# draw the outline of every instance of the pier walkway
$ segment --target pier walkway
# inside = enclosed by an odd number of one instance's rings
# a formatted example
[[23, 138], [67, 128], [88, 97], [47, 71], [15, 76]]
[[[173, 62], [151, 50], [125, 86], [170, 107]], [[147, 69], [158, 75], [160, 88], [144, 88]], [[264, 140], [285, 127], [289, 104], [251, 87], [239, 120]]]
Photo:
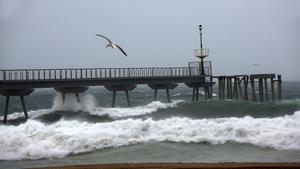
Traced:
[[25, 119], [28, 118], [24, 96], [31, 94], [37, 88], [52, 88], [61, 93], [64, 101], [65, 95], [71, 93], [76, 95], [78, 102], [80, 102], [79, 94], [84, 92], [91, 86], [103, 86], [113, 94], [112, 99], [112, 108], [116, 103], [116, 94], [121, 91], [125, 93], [128, 106], [131, 106], [129, 92], [136, 88], [140, 84], [145, 84], [154, 90], [154, 100], [157, 100], [157, 94], [158, 90], [165, 90], [168, 102], [171, 102], [169, 90], [174, 89], [179, 83], [183, 83], [188, 87], [192, 89], [192, 101], [199, 101], [199, 90], [202, 86], [205, 94], [205, 99], [211, 99], [213, 91], [212, 87], [215, 83], [212, 79], [218, 79], [218, 100], [230, 99], [251, 100], [255, 102], [275, 101], [275, 86], [277, 89], [277, 98], [281, 101], [281, 75], [277, 75], [277, 80], [275, 74], [262, 74], [219, 76], [212, 76], [211, 61], [206, 61], [203, 65], [203, 70], [200, 62], [190, 62], [188, 67], [157, 67], [135, 68], [88, 68], [66, 69], [22, 69], [0, 70], [0, 94], [6, 97], [3, 123], [6, 123], [10, 96], [19, 96], [23, 107]]
[[203, 87], [205, 92], [206, 98], [212, 98], [212, 86], [215, 82], [212, 82], [211, 63], [210, 61], [206, 61], [202, 70], [201, 66], [195, 67], [158, 67], [136, 68], [87, 68], [65, 69], [20, 69], [0, 70], [0, 94], [6, 97], [3, 123], [6, 123], [10, 96], [19, 96], [23, 107], [25, 119], [28, 118], [24, 96], [31, 94], [36, 88], [53, 88], [63, 96], [63, 102], [65, 99], [65, 94], [72, 93], [76, 95], [78, 102], [80, 102], [79, 95], [87, 90], [89, 86], [103, 86], [110, 91], [113, 92], [112, 107], [115, 107], [116, 97], [116, 93], [119, 91], [125, 91], [128, 105], [129, 107], [131, 105], [129, 95], [129, 91], [133, 90], [138, 84], [145, 84], [154, 90], [154, 100], [156, 100], [158, 90], [166, 90], [168, 101], [171, 102], [169, 91], [170, 89], [174, 89], [179, 83], [183, 83], [193, 89], [193, 99], [198, 100], [199, 92], [199, 88]]

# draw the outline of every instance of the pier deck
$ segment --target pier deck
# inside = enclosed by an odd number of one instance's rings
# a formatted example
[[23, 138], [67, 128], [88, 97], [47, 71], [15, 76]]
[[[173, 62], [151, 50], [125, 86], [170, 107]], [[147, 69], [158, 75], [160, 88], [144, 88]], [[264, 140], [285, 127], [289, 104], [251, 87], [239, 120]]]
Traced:
[[200, 86], [204, 88], [206, 92], [206, 98], [212, 98], [209, 96], [213, 93], [209, 89], [213, 85], [211, 71], [211, 65], [209, 61], [209, 66], [204, 67], [204, 71], [199, 67], [164, 67], [142, 68], [96, 68], [62, 69], [22, 69], [0, 70], [0, 94], [6, 97], [4, 116], [3, 122], [6, 124], [9, 104], [9, 96], [20, 96], [24, 112], [25, 119], [29, 118], [26, 109], [24, 96], [31, 94], [35, 88], [54, 88], [56, 91], [61, 93], [63, 97], [63, 102], [65, 99], [65, 94], [72, 93], [76, 95], [78, 102], [80, 102], [79, 95], [87, 90], [89, 86], [103, 86], [110, 91], [113, 92], [112, 107], [114, 107], [116, 102], [116, 95], [117, 91], [125, 91], [128, 105], [130, 107], [129, 91], [133, 90], [138, 84], [146, 84], [154, 90], [154, 100], [157, 100], [157, 91], [162, 89], [166, 91], [168, 102], [171, 102], [169, 90], [174, 89], [177, 85], [177, 83], [185, 83], [188, 87], [193, 88], [193, 99], [196, 92], [198, 96]]

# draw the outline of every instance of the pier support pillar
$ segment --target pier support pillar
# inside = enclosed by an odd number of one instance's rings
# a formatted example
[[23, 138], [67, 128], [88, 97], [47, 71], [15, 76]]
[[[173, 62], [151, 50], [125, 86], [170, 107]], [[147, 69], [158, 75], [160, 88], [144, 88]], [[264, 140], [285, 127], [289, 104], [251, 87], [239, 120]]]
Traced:
[[170, 99], [169, 89], [166, 89], [167, 99], [168, 99], [168, 103], [171, 103], [171, 97]]
[[193, 89], [192, 101], [194, 101], [195, 100], [194, 98], [196, 97], [196, 101], [200, 100], [199, 99], [199, 88], [202, 87], [203, 87], [205, 94], [206, 101], [207, 99], [211, 99], [212, 93], [209, 92], [212, 90], [208, 89], [213, 86], [216, 83], [214, 82], [192, 82], [190, 83], [185, 83], [188, 87]]
[[164, 84], [148, 84], [149, 87], [154, 90], [154, 101], [158, 100], [157, 99], [157, 91], [163, 89], [165, 89], [166, 90], [167, 100], [169, 103], [171, 102], [170, 91], [168, 90], [173, 89], [176, 87], [177, 87], [178, 84], [172, 83], [166, 83]]
[[58, 92], [62, 94], [63, 103], [64, 101], [65, 103], [66, 94], [70, 94], [71, 93], [75, 94], [76, 98], [79, 104], [80, 102], [79, 92], [80, 93], [82, 93], [86, 91], [86, 89], [87, 91], [89, 87], [83, 86], [79, 86], [75, 87], [61, 87], [53, 88]]
[[269, 100], [268, 91], [267, 78], [264, 79], [264, 84], [265, 90], [264, 88], [265, 92], [265, 96], [267, 103]]
[[274, 102], [275, 101], [274, 88], [274, 78], [271, 78], [271, 93], [272, 101]]
[[278, 83], [278, 100], [281, 100], [282, 98], [282, 92], [281, 94], [282, 90], [282, 87], [281, 82], [282, 84], [281, 75], [278, 75], [277, 77], [278, 81], [277, 79]]
[[3, 120], [3, 124], [6, 124], [7, 122], [7, 118], [8, 114], [9, 104], [10, 96], [19, 96], [20, 98], [24, 113], [25, 120], [29, 119], [28, 118], [28, 115], [26, 107], [25, 102], [24, 96], [31, 94], [33, 91], [33, 89], [1, 89], [0, 92], [0, 94], [6, 97], [4, 115]]
[[[244, 79], [245, 81], [244, 76], [242, 79], [238, 78], [238, 87], [239, 97], [242, 101], [243, 99], [243, 92], [241, 84]], [[237, 97], [237, 99], [238, 99], [238, 98]]]
[[218, 99], [221, 100], [222, 100], [222, 78], [220, 77], [218, 77]]
[[131, 106], [131, 105], [128, 91], [129, 90], [125, 90], [127, 103], [130, 108]]
[[195, 95], [196, 89], [197, 88], [193, 87], [192, 96], [192, 101], [196, 100], [195, 99]]
[[234, 89], [233, 94], [233, 99], [238, 99], [238, 78], [236, 77], [234, 77], [234, 84], [233, 91]]
[[136, 88], [137, 85], [133, 84], [125, 84], [123, 85], [108, 85], [104, 86], [106, 89], [113, 92], [112, 105], [112, 107], [115, 107], [116, 101], [116, 97], [117, 91], [125, 91], [126, 97], [126, 99], [128, 107], [131, 107], [131, 104], [129, 95], [129, 91], [131, 91]]
[[154, 101], [157, 101], [157, 93], [158, 89], [156, 87], [154, 90]]
[[200, 100], [199, 99], [199, 87], [197, 87], [196, 90], [196, 101]]
[[6, 96], [5, 109], [3, 121], [3, 124], [6, 124], [7, 120], [8, 111], [9, 101], [9, 96]]
[[27, 120], [28, 119], [28, 115], [25, 102], [24, 96], [20, 96], [21, 101], [24, 113], [25, 120]]
[[263, 102], [264, 101], [263, 92], [264, 94], [263, 85], [263, 79], [259, 79], [259, 102]]
[[116, 93], [115, 89], [113, 92], [112, 105], [112, 107], [115, 107]]
[[225, 91], [226, 87], [225, 84], [225, 80], [226, 80], [224, 76], [222, 78], [222, 100], [226, 99], [225, 98]]
[[230, 99], [230, 86], [229, 88], [230, 84], [229, 79], [230, 78], [226, 77], [227, 87], [226, 85], [227, 89], [227, 99]]
[[255, 82], [253, 78], [250, 78], [251, 85], [252, 91], [252, 101], [255, 102], [257, 101], [256, 97], [255, 88]]
[[244, 79], [244, 100], [247, 100], [248, 102], [248, 90], [249, 76], [245, 76]]

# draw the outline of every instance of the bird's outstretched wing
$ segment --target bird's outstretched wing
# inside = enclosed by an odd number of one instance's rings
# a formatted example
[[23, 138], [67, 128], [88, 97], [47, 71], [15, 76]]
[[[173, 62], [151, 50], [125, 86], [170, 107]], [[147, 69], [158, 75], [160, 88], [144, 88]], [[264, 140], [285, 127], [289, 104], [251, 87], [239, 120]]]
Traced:
[[112, 43], [111, 40], [106, 37], [102, 35], [96, 34], [96, 35], [101, 37], [105, 39], [110, 43]]
[[126, 57], [127, 55], [123, 49], [119, 46], [115, 44], [114, 44]]

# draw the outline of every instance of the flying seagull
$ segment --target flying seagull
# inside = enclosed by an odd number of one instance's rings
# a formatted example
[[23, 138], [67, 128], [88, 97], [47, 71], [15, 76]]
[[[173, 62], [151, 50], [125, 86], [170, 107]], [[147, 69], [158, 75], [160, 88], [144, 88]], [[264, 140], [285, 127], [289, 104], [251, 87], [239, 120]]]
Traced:
[[123, 49], [119, 46], [116, 44], [112, 43], [112, 41], [106, 37], [102, 35], [96, 34], [96, 35], [101, 37], [105, 39], [110, 43], [106, 45], [106, 49], [107, 47], [118, 48], [126, 57], [127, 55]]

